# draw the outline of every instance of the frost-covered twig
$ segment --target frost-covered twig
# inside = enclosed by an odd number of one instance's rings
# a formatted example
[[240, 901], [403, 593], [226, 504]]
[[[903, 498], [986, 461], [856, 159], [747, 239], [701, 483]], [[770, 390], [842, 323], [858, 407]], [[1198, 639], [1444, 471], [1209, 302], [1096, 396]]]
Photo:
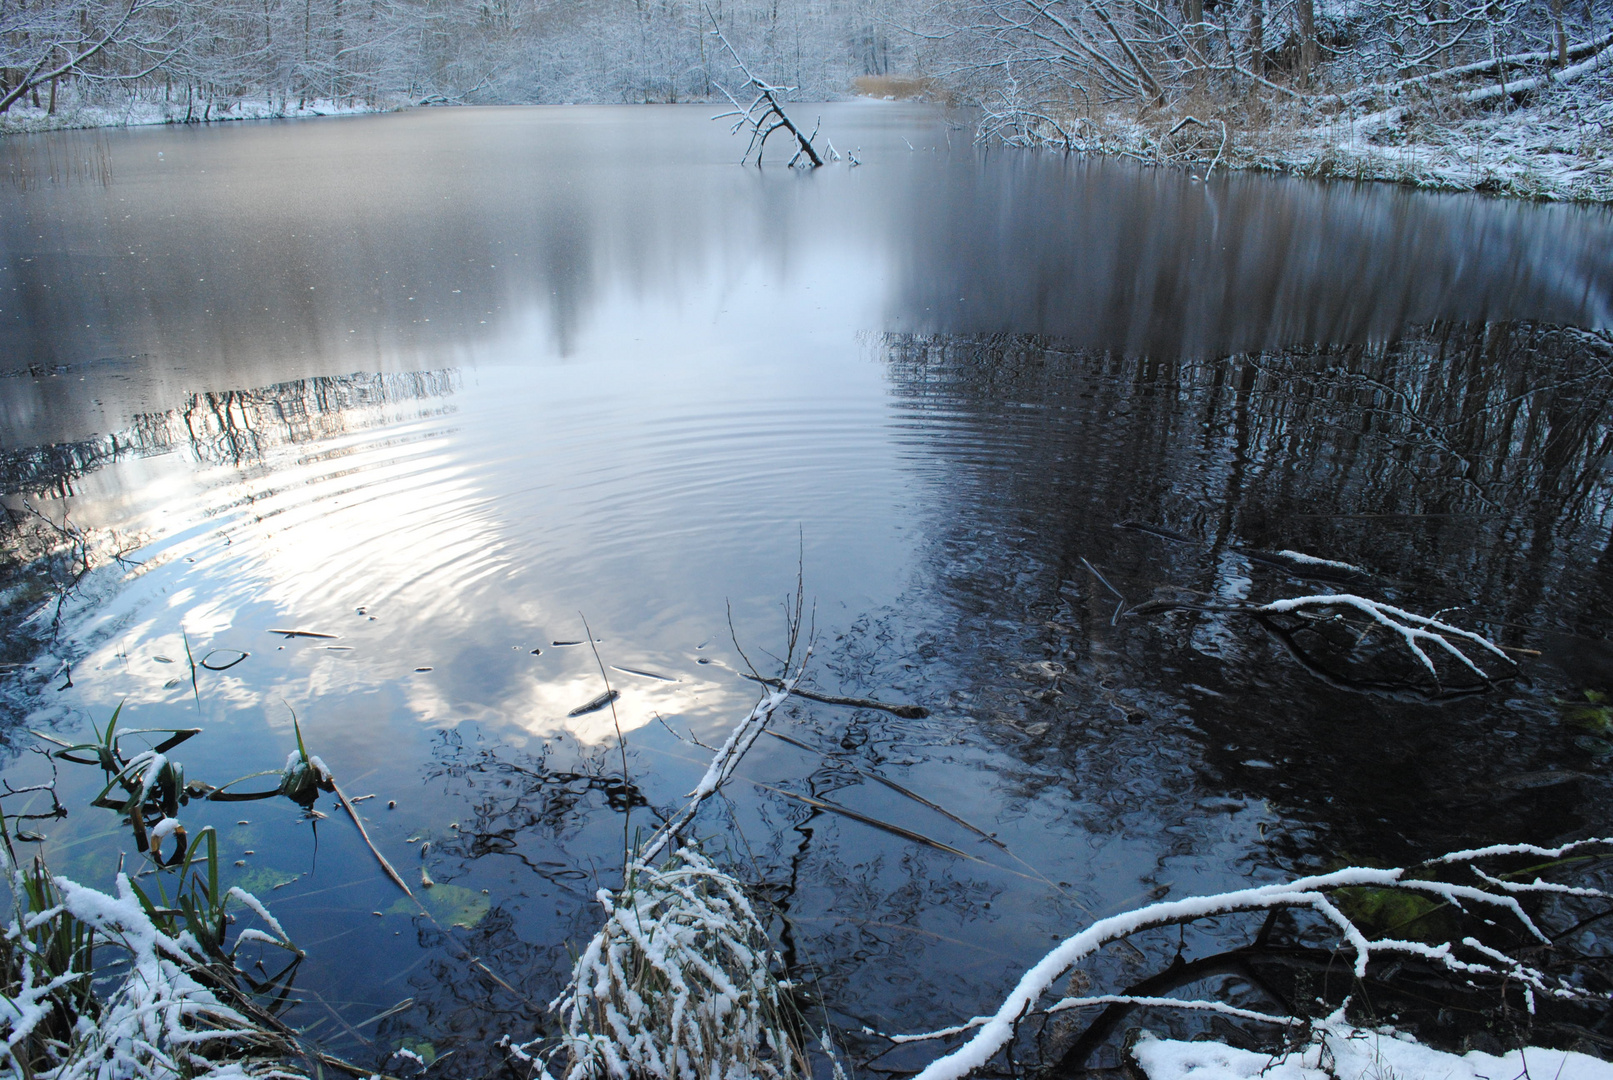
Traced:
[[[1330, 898], [1340, 890], [1362, 888], [1431, 892], [1459, 905], [1464, 901], [1509, 911], [1533, 937], [1546, 938], [1507, 890], [1499, 895], [1475, 888], [1419, 879], [1413, 875], [1435, 867], [1491, 855], [1549, 851], [1554, 858], [1583, 849], [1613, 845], [1613, 837], [1579, 841], [1553, 849], [1535, 849], [1520, 845], [1456, 853], [1415, 866], [1395, 869], [1347, 868], [1290, 882], [1156, 904], [1100, 920], [1060, 944], [1025, 973], [994, 1014], [936, 1034], [956, 1034], [974, 1028], [980, 1029], [967, 1043], [936, 1060], [918, 1074], [918, 1080], [960, 1080], [984, 1066], [1014, 1038], [1019, 1023], [1029, 1016], [1053, 984], [1104, 946], [1145, 930], [1242, 912], [1268, 912], [1278, 909], [1309, 909], [1334, 926], [1342, 943], [1355, 955], [1354, 974], [1361, 979], [1376, 953], [1418, 957], [1465, 979], [1481, 976], [1521, 984], [1531, 1013], [1538, 993], [1564, 999], [1587, 1000], [1604, 998], [1570, 982], [1552, 976], [1470, 936], [1436, 945], [1392, 938], [1371, 939]], [[1070, 999], [1055, 1004], [1053, 1008], [1072, 1008], [1080, 1004], [1122, 1001], [1124, 994]], [[1166, 998], [1135, 1002], [1226, 1010], [1213, 1002], [1180, 1002]], [[1262, 1015], [1258, 1018], [1283, 1023], [1293, 1018]]]
[[1490, 681], [1493, 677], [1479, 667], [1449, 639], [1453, 636], [1471, 642], [1490, 652], [1510, 666], [1515, 664], [1499, 647], [1479, 635], [1444, 622], [1352, 594], [1324, 594], [1280, 600], [1255, 608], [1258, 612], [1272, 614], [1293, 612], [1308, 608], [1345, 607], [1359, 611], [1396, 633], [1427, 670], [1437, 678], [1435, 666], [1418, 642], [1438, 646], [1483, 680]]

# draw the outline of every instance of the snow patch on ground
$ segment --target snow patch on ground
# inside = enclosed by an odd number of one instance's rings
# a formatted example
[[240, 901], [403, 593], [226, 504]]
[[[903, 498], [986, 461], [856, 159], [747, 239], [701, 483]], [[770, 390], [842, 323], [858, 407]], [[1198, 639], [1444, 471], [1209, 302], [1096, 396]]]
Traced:
[[272, 119], [365, 114], [391, 110], [392, 106], [372, 106], [361, 102], [349, 103], [318, 99], [301, 102], [247, 99], [219, 103], [151, 102], [132, 100], [119, 104], [61, 103], [53, 115], [45, 107], [17, 104], [0, 117], [0, 134], [24, 133], [76, 128], [142, 126], [185, 123]]
[[1134, 1045], [1133, 1054], [1149, 1080], [1460, 1080], [1511, 1080], [1516, 1077], [1539, 1077], [1554, 1080], [1613, 1080], [1613, 1064], [1582, 1053], [1534, 1047], [1513, 1051], [1500, 1057], [1476, 1051], [1461, 1055], [1436, 1050], [1391, 1029], [1369, 1030], [1334, 1021], [1319, 1024], [1313, 1042], [1302, 1050], [1278, 1056], [1240, 1049], [1219, 1042], [1166, 1040], [1147, 1034]]

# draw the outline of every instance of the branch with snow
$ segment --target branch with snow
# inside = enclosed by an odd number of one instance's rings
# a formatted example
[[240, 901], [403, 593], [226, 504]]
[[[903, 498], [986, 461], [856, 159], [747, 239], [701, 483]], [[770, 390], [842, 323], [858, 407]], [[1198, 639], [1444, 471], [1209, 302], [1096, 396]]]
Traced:
[[811, 1075], [787, 990], [774, 971], [783, 965], [741, 884], [684, 840], [703, 802], [722, 789], [760, 734], [800, 681], [812, 653], [811, 632], [797, 662], [803, 618], [803, 593], [799, 581], [793, 606], [786, 602], [787, 644], [778, 680], [752, 676], [769, 688], [723, 742], [685, 803], [626, 861], [622, 890], [597, 892], [607, 918], [577, 960], [569, 983], [549, 1009], [562, 1017], [565, 1033], [545, 1054], [528, 1053], [531, 1044], [503, 1043], [515, 1058], [535, 1065], [546, 1080], [549, 1060], [565, 1056], [564, 1080], [621, 1080], [649, 1076], [675, 1080], [727, 1077], [773, 1080]]
[[[1450, 854], [1412, 867], [1387, 869], [1353, 867], [1283, 883], [1160, 903], [1099, 920], [1055, 947], [1024, 974], [994, 1014], [922, 1036], [898, 1036], [899, 1042], [977, 1031], [965, 1044], [937, 1059], [918, 1074], [918, 1080], [961, 1080], [987, 1064], [1015, 1038], [1019, 1024], [1032, 1014], [1054, 984], [1101, 948], [1146, 930], [1238, 913], [1296, 909], [1310, 911], [1334, 928], [1343, 948], [1354, 955], [1353, 974], [1362, 979], [1374, 958], [1384, 955], [1418, 957], [1464, 980], [1479, 978], [1509, 981], [1522, 988], [1531, 1013], [1540, 994], [1567, 1000], [1599, 1000], [1604, 998], [1471, 937], [1435, 944], [1391, 938], [1372, 939], [1334, 902], [1339, 890], [1366, 888], [1410, 891], [1436, 896], [1460, 910], [1477, 909], [1508, 915], [1532, 939], [1549, 944], [1550, 939], [1521, 907], [1512, 888], [1497, 892], [1413, 876], [1437, 868], [1496, 856], [1524, 854], [1551, 859], [1613, 845], [1613, 838], [1598, 838], [1547, 848], [1511, 845]], [[1252, 1013], [1213, 1002], [1106, 995], [1068, 998], [1051, 1005], [1053, 1011], [1089, 1004], [1126, 1002], [1205, 1009], [1283, 1024], [1300, 1023], [1300, 1018]]]
[[[1250, 615], [1279, 637], [1306, 667], [1332, 682], [1352, 689], [1403, 690], [1412, 686], [1343, 678], [1321, 667], [1296, 643], [1292, 633], [1282, 629], [1269, 617], [1288, 614], [1306, 619], [1314, 628], [1342, 620], [1344, 611], [1367, 617], [1367, 630], [1379, 628], [1389, 631], [1433, 681], [1434, 691], [1419, 691], [1426, 696], [1441, 697], [1485, 688], [1516, 675], [1517, 665], [1500, 646], [1479, 634], [1444, 621], [1352, 593], [1326, 593], [1287, 598], [1263, 604], [1243, 603], [1207, 603], [1188, 600], [1154, 599], [1130, 608], [1127, 614], [1140, 615], [1175, 610]], [[1435, 661], [1441, 656], [1478, 680], [1477, 686], [1447, 690]], [[1360, 570], [1350, 564], [1283, 551], [1284, 561], [1318, 566], [1329, 571]], [[1355, 640], [1356, 646], [1367, 638], [1364, 631]]]
[[720, 43], [745, 77], [745, 88], [755, 95], [749, 105], [743, 105], [726, 87], [714, 82], [733, 107], [733, 111], [720, 114], [712, 119], [737, 118], [732, 131], [736, 133], [747, 129], [752, 137], [742, 161], [748, 161], [753, 152], [757, 162], [760, 167], [767, 140], [776, 130], [785, 129], [794, 139], [798, 149], [789, 164], [794, 167], [804, 156], [812, 168], [822, 167], [823, 161], [813, 142], [816, 130], [810, 135], [804, 133], [788, 115], [783, 106], [783, 98], [795, 88], [768, 83], [753, 73], [724, 33], [709, 5], [705, 10], [713, 26], [711, 33]]
[[1493, 678], [1465, 654], [1451, 639], [1469, 642], [1492, 654], [1508, 665], [1516, 665], [1498, 646], [1479, 635], [1433, 618], [1418, 615], [1407, 610], [1351, 594], [1324, 594], [1280, 600], [1253, 609], [1259, 613], [1274, 614], [1337, 607], [1356, 610], [1398, 635], [1426, 669], [1437, 681], [1438, 673], [1433, 662], [1423, 648], [1424, 644], [1441, 649], [1487, 683]]

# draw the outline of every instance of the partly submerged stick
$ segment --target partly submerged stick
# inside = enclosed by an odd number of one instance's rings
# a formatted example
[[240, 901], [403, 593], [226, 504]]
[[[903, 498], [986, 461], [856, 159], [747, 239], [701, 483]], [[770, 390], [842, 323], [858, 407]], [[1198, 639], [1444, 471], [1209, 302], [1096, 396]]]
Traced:
[[747, 715], [730, 733], [728, 738], [715, 754], [705, 774], [690, 795], [688, 803], [654, 833], [637, 855], [635, 861], [640, 864], [650, 864], [689, 825], [703, 802], [722, 787], [773, 715], [791, 694], [803, 673], [806, 657], [802, 657], [802, 665], [778, 687], [765, 694]]
[[748, 160], [754, 150], [759, 168], [768, 136], [782, 127], [794, 137], [798, 148], [790, 163], [792, 167], [804, 154], [813, 168], [822, 167], [823, 161], [812, 142], [817, 129], [810, 135], [803, 133], [786, 113], [780, 100], [781, 96], [794, 88], [769, 84], [753, 74], [723, 32], [715, 14], [706, 6], [705, 10], [713, 25], [712, 35], [719, 40], [746, 78], [746, 86], [754, 90], [757, 95], [749, 106], [742, 105], [721, 83], [714, 83], [734, 107], [734, 111], [722, 114], [712, 119], [739, 117], [733, 129], [735, 133], [748, 127], [751, 132], [751, 142], [742, 161]]
[[713, 757], [705, 774], [688, 797], [689, 802], [654, 833], [630, 863], [649, 866], [691, 823], [702, 803], [725, 784], [776, 711], [795, 690], [803, 676], [813, 650], [812, 630], [798, 664], [795, 660], [803, 621], [804, 587], [799, 576], [793, 610], [786, 599], [787, 629], [786, 649], [781, 665], [781, 680], [765, 680], [751, 664], [753, 680], [773, 687], [735, 727]]
[[[1524, 935], [1549, 946], [1552, 942], [1523, 910], [1514, 892], [1566, 892], [1607, 896], [1595, 890], [1574, 890], [1538, 880], [1527, 885], [1501, 886], [1501, 892], [1417, 877], [1429, 867], [1465, 863], [1496, 856], [1533, 855], [1554, 859], [1582, 849], [1613, 844], [1613, 837], [1573, 841], [1552, 849], [1523, 844], [1503, 845], [1451, 853], [1410, 867], [1387, 869], [1352, 867], [1280, 883], [1160, 903], [1101, 919], [1059, 944], [1024, 974], [994, 1015], [975, 1017], [961, 1025], [900, 1039], [910, 1042], [979, 1030], [967, 1042], [928, 1064], [916, 1080], [961, 1080], [982, 1067], [1014, 1039], [1019, 1026], [1053, 984], [1078, 963], [1106, 945], [1145, 930], [1240, 912], [1270, 912], [1281, 909], [1309, 909], [1334, 926], [1346, 948], [1354, 954], [1353, 975], [1362, 980], [1375, 953], [1420, 957], [1464, 979], [1481, 976], [1509, 982], [1522, 988], [1529, 1011], [1534, 1013], [1536, 994], [1566, 1000], [1603, 1000], [1607, 998], [1528, 965], [1517, 956], [1487, 946], [1471, 937], [1436, 945], [1390, 938], [1370, 940], [1331, 897], [1340, 889], [1391, 889], [1437, 897], [1457, 907], [1486, 905], [1491, 912], [1511, 914]], [[1054, 1003], [1050, 1011], [1072, 1008], [1095, 999], [1073, 998]], [[1219, 1008], [1204, 1002], [1180, 1000], [1175, 1005], [1190, 1008]], [[1482, 882], [1497, 881], [1473, 866]], [[1299, 1018], [1261, 1017], [1286, 1024]], [[1458, 955], [1459, 944], [1469, 958]]]
[[[826, 704], [883, 711], [905, 719], [923, 719], [931, 714], [924, 706], [891, 704], [872, 699], [829, 695], [797, 687], [792, 692], [798, 697]], [[741, 677], [776, 688], [782, 687], [782, 680], [741, 672]]]
[[346, 795], [332, 779], [332, 789], [358, 830], [361, 837], [388, 877], [413, 900], [413, 893], [402, 877], [378, 849], [371, 839], [355, 807]]
[[[995, 836], [976, 826], [937, 803], [883, 776], [860, 768], [847, 762], [837, 760], [820, 750], [791, 736], [775, 730], [767, 729], [768, 734], [787, 743], [830, 760], [834, 760], [836, 764], [866, 778], [874, 781], [936, 812], [1002, 850], [1007, 851], [1006, 846]], [[797, 696], [806, 696], [805, 692], [796, 690]]]

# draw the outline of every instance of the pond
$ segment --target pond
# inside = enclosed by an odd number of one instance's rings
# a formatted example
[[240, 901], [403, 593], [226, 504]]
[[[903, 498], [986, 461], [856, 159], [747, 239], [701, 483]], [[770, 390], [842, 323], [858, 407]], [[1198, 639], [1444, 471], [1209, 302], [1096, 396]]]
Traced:
[[[1210, 177], [1064, 155], [976, 148], [956, 121], [920, 105], [862, 102], [804, 107], [845, 158], [813, 173], [735, 164], [743, 146], [702, 106], [427, 110], [369, 118], [9, 137], [0, 148], [0, 477], [8, 510], [3, 777], [18, 787], [50, 776], [33, 730], [79, 742], [97, 725], [204, 730], [172, 753], [212, 785], [281, 766], [301, 735], [355, 802], [375, 845], [426, 900], [429, 918], [404, 901], [337, 804], [313, 820], [285, 800], [187, 806], [187, 827], [215, 826], [230, 879], [260, 894], [305, 951], [291, 1017], [336, 1051], [378, 1069], [402, 1046], [445, 1061], [446, 1075], [492, 1075], [501, 1036], [531, 1039], [619, 877], [624, 839], [646, 835], [703, 773], [709, 750], [757, 699], [745, 657], [772, 676], [799, 573], [816, 634], [807, 684], [820, 694], [919, 707], [902, 713], [795, 698], [699, 828], [707, 847], [768, 899], [785, 960], [868, 1075], [910, 1070], [935, 1053], [858, 1033], [930, 1030], [992, 1009], [1029, 963], [1098, 914], [1358, 862], [1392, 866], [1479, 843], [1583, 837], [1610, 821], [1613, 733], [1586, 694], [1612, 687], [1613, 217], [1605, 211], [1246, 175]], [[1227, 609], [1342, 588], [1285, 551], [1351, 565], [1349, 590], [1474, 629], [1511, 649], [1500, 681], [1429, 680], [1388, 640], [1345, 642]], [[105, 889], [132, 838], [94, 799], [99, 771], [64, 764], [57, 784], [66, 818], [29, 824], [53, 869]], [[1128, 986], [1172, 959], [1176, 936], [1109, 959], [1108, 982]], [[1608, 1020], [1579, 1019], [1591, 1046], [1613, 1046]], [[1085, 1064], [1117, 1065], [1117, 1035]]]

